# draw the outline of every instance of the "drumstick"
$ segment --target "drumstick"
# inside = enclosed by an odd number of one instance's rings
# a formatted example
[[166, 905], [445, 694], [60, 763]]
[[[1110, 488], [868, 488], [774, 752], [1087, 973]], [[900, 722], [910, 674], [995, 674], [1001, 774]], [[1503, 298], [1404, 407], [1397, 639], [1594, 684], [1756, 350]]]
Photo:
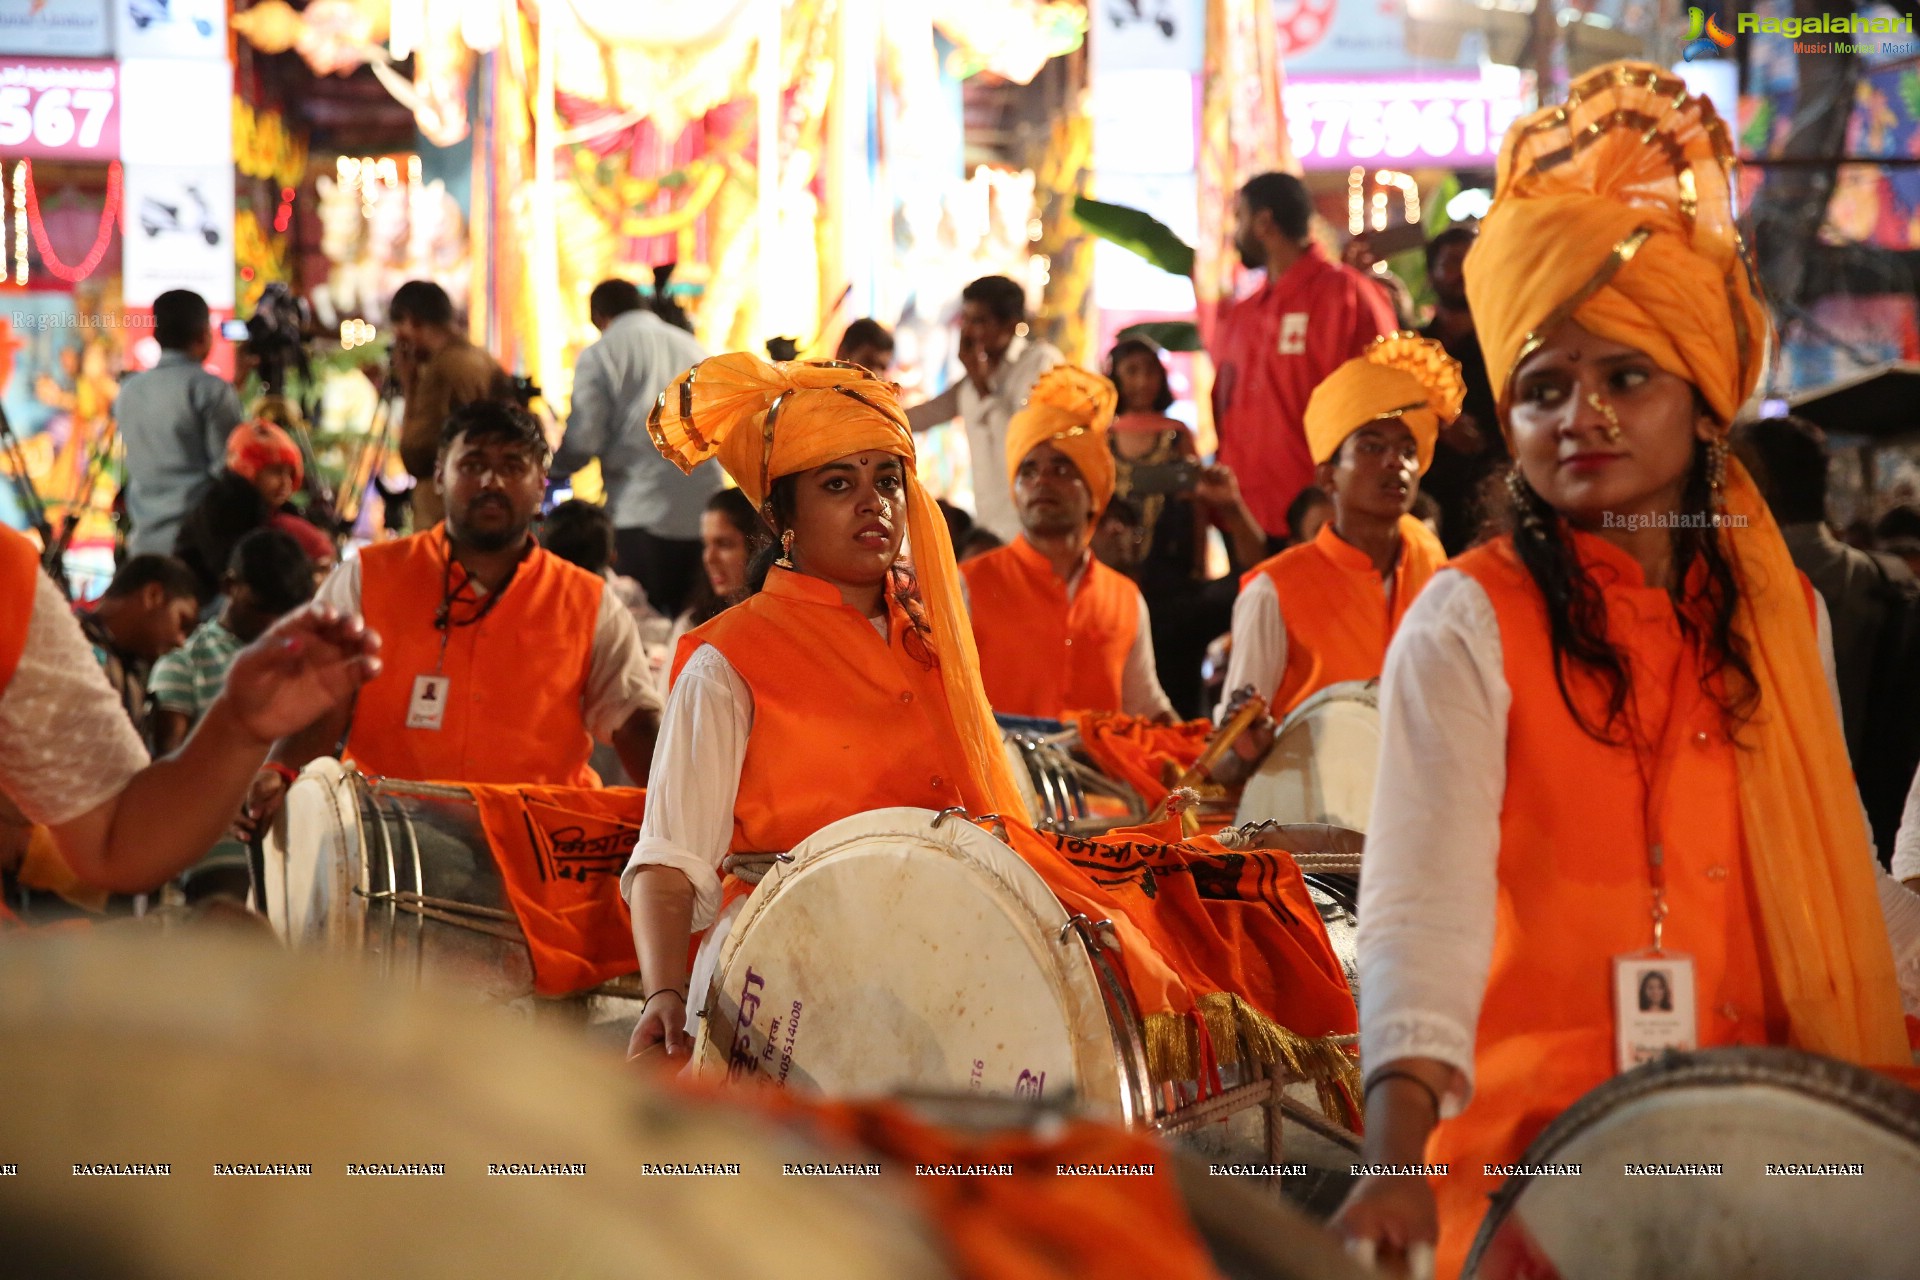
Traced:
[[[1168, 798], [1161, 801], [1146, 820], [1148, 825], [1165, 819], [1172, 794], [1183, 788], [1194, 788], [1209, 778], [1213, 769], [1231, 748], [1237, 739], [1251, 728], [1266, 713], [1266, 702], [1256, 694], [1247, 698], [1227, 721], [1212, 735], [1193, 765], [1179, 776], [1170, 787]], [[1189, 810], [1183, 817], [1183, 830], [1190, 835], [1198, 831], [1198, 821]]]

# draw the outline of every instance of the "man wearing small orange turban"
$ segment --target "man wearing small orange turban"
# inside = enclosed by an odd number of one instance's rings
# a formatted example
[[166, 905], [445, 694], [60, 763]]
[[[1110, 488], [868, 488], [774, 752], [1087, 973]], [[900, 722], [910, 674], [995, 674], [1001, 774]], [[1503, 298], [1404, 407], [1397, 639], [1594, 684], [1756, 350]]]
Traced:
[[1458, 364], [1434, 341], [1406, 333], [1378, 339], [1365, 353], [1344, 363], [1311, 394], [1304, 420], [1318, 484], [1334, 497], [1335, 515], [1313, 540], [1272, 557], [1245, 574], [1234, 610], [1233, 642], [1219, 718], [1225, 719], [1234, 695], [1249, 686], [1281, 716], [1328, 684], [1379, 677], [1389, 639], [1411, 603], [1446, 557], [1429, 528], [1409, 514], [1441, 427], [1458, 415], [1465, 391]]
[[1091, 552], [1093, 531], [1113, 492], [1117, 471], [1107, 435], [1118, 397], [1112, 384], [1100, 376], [1064, 365], [1043, 375], [1035, 384], [1028, 403], [1009, 423], [1006, 463], [1023, 534], [1012, 543], [962, 564], [985, 689], [994, 709], [1003, 714], [1061, 719], [1068, 711], [1119, 711], [1131, 715], [1172, 717], [1172, 706], [1159, 684], [1145, 599], [1131, 580], [1095, 560]]

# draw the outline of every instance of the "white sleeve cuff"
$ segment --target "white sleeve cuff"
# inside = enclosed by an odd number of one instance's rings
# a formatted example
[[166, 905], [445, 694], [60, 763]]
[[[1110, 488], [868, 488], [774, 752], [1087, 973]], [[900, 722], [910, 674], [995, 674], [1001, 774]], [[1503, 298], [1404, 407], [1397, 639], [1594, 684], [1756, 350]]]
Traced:
[[1400, 1058], [1423, 1057], [1446, 1063], [1459, 1073], [1460, 1087], [1447, 1092], [1441, 1100], [1441, 1119], [1457, 1116], [1472, 1098], [1473, 1084], [1474, 1033], [1455, 1019], [1426, 1011], [1403, 1009], [1389, 1017], [1362, 1024], [1361, 1060], [1370, 1073]]

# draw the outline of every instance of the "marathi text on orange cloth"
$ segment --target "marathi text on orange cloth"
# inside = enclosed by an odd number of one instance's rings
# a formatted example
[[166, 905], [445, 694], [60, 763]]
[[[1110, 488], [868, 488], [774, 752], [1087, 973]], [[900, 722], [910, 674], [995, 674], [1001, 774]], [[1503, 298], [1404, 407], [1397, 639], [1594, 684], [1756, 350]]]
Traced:
[[489, 844], [531, 954], [537, 993], [550, 997], [575, 993], [639, 969], [628, 911], [618, 892], [619, 877], [635, 845], [644, 807], [645, 791], [628, 788], [601, 789], [470, 785]]

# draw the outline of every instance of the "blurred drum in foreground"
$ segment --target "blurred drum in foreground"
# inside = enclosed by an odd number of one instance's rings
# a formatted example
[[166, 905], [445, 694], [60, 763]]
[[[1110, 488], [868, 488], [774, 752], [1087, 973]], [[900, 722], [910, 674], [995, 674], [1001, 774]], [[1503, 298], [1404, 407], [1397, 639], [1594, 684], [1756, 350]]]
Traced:
[[1272, 747], [1243, 787], [1237, 823], [1328, 824], [1364, 833], [1369, 819], [1380, 745], [1377, 681], [1335, 683], [1319, 691], [1296, 707], [1279, 726]]
[[1894, 1280], [1920, 1273], [1914, 1241], [1906, 1226], [1920, 1198], [1920, 1094], [1864, 1068], [1788, 1049], [1736, 1047], [1673, 1055], [1602, 1084], [1568, 1109], [1527, 1150], [1520, 1165], [1546, 1176], [1511, 1176], [1496, 1196], [1468, 1259], [1466, 1274], [1488, 1280], [1557, 1277], [1561, 1280], [1610, 1280], [1633, 1275], [1678, 1280], [1796, 1280], [1812, 1276]]
[[[8, 1275], [302, 1280], [351, 1276], [755, 1276], [821, 1274], [883, 1278], [950, 1274], [902, 1179], [783, 1177], [783, 1165], [859, 1158], [800, 1138], [751, 1114], [649, 1085], [600, 1055], [537, 1028], [370, 980], [363, 970], [252, 945], [185, 937], [117, 939], [93, 935], [7, 940], [0, 955], [0, 1155], [17, 1173], [0, 1179], [0, 1271]], [[161, 1165], [165, 1176], [113, 1176], [106, 1169]], [[722, 1176], [671, 1176], [673, 1167], [716, 1168]]]

